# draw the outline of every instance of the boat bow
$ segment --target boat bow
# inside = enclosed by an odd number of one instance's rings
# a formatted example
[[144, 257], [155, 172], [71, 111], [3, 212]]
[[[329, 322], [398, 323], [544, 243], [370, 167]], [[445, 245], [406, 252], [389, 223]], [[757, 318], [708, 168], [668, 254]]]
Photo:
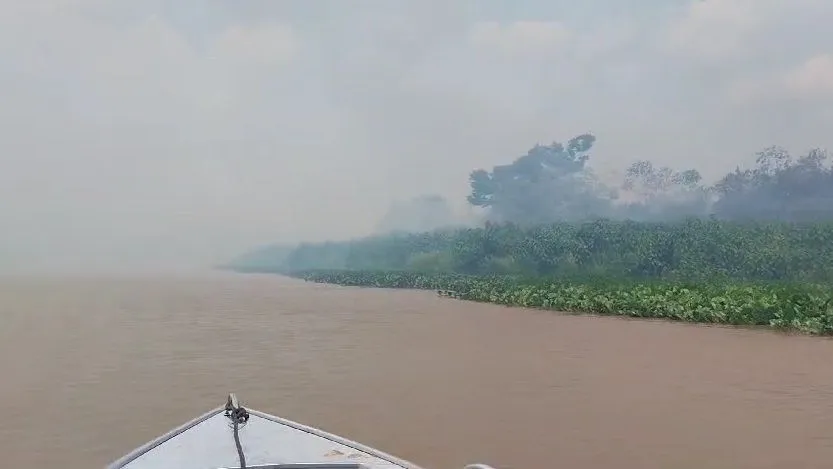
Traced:
[[[175, 429], [137, 449], [110, 465], [108, 469], [395, 469], [422, 469], [411, 463], [357, 442], [302, 424], [254, 410], [245, 409], [234, 394], [230, 394], [225, 406], [213, 410]], [[483, 464], [472, 464], [464, 469], [494, 469]]]

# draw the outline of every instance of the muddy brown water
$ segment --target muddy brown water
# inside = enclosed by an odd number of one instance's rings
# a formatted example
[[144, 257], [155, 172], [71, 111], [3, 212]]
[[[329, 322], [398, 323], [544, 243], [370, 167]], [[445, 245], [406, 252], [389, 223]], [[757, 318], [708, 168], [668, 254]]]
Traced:
[[360, 289], [310, 284], [280, 277], [213, 273], [189, 276], [94, 278], [8, 278], [0, 281], [0, 467], [99, 468], [146, 441], [223, 402], [227, 392], [236, 391], [248, 406], [320, 427], [366, 443], [431, 469], [460, 469], [469, 462], [486, 462], [502, 468], [732, 469], [749, 468], [833, 468], [833, 340], [783, 335], [762, 331], [567, 315], [442, 299], [429, 292]]

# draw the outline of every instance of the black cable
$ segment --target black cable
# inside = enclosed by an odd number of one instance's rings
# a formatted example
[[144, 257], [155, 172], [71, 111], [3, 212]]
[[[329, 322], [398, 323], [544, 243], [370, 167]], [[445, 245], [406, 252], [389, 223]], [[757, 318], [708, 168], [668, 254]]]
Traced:
[[239, 437], [239, 422], [236, 420], [234, 420], [233, 427], [233, 433], [241, 469], [246, 469], [245, 455], [244, 455], [241, 443]]
[[225, 410], [226, 410], [225, 415], [232, 420], [233, 428], [233, 434], [236, 447], [240, 464], [240, 469], [246, 469], [246, 464], [245, 457], [239, 437], [239, 430], [241, 426], [246, 424], [249, 418], [249, 414], [247, 410], [241, 406], [238, 405], [236, 399], [233, 395], [230, 395]]

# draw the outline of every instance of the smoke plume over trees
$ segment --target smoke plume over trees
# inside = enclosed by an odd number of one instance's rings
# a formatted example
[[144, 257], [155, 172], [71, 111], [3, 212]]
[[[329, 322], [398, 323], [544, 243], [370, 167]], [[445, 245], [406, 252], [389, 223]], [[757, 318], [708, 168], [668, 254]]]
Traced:
[[564, 221], [579, 221], [597, 218], [628, 219], [640, 221], [671, 221], [694, 217], [715, 217], [728, 220], [750, 220], [810, 221], [830, 218], [833, 213], [833, 172], [825, 150], [813, 149], [800, 157], [794, 157], [781, 147], [770, 147], [758, 153], [755, 167], [731, 172], [712, 185], [706, 185], [699, 171], [689, 168], [679, 170], [655, 166], [651, 161], [636, 161], [628, 168], [621, 184], [617, 188], [600, 182], [589, 163], [596, 136], [584, 134], [571, 139], [565, 144], [536, 145], [511, 163], [493, 167], [491, 171], [480, 169], [472, 171], [469, 178], [470, 192], [468, 202], [474, 206], [486, 208], [488, 220], [526, 225]]

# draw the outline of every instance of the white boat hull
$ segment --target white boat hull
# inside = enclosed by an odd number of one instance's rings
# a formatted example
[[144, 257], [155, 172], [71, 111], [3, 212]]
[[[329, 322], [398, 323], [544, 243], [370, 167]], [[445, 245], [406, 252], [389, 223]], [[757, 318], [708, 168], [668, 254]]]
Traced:
[[[356, 442], [301, 424], [257, 411], [240, 409], [247, 415], [247, 420], [238, 425], [238, 439], [235, 438], [233, 421], [228, 412], [232, 401], [238, 409], [236, 398], [231, 394], [228, 406], [216, 409], [175, 429], [137, 449], [110, 465], [107, 469], [229, 469], [245, 467], [252, 469], [421, 469], [416, 465]], [[484, 465], [467, 466], [473, 469], [492, 469]], [[240, 453], [242, 449], [245, 466], [241, 466]]]

